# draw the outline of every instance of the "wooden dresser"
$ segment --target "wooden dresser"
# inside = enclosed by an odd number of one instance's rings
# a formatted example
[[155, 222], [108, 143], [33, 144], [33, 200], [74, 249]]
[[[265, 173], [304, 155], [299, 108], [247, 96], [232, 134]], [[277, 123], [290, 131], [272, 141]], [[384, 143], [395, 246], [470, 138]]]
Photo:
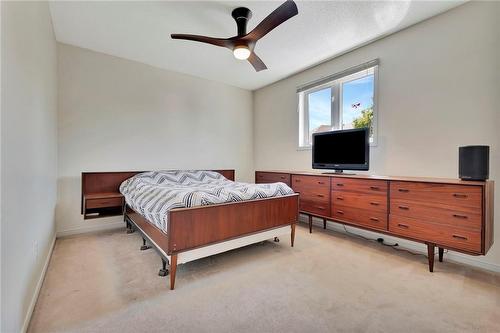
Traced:
[[493, 243], [493, 181], [463, 181], [454, 179], [398, 177], [324, 174], [304, 172], [270, 171], [255, 171], [255, 183], [265, 183], [281, 181], [290, 185], [300, 196], [299, 211], [308, 215], [310, 232], [312, 232], [312, 216], [323, 218], [325, 228], [328, 220], [407, 239], [427, 244], [429, 261], [429, 270], [433, 272], [435, 247], [439, 248], [439, 261], [442, 261], [444, 248], [473, 255], [485, 255]]

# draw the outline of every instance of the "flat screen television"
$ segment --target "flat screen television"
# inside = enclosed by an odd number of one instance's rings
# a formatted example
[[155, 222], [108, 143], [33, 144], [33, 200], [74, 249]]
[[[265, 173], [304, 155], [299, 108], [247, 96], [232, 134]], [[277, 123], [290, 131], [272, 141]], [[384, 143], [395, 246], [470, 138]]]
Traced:
[[336, 170], [336, 172], [341, 172], [344, 170], [363, 170], [365, 171], [369, 169], [369, 128], [344, 130], [316, 133], [312, 134], [312, 165], [313, 169], [325, 169]]

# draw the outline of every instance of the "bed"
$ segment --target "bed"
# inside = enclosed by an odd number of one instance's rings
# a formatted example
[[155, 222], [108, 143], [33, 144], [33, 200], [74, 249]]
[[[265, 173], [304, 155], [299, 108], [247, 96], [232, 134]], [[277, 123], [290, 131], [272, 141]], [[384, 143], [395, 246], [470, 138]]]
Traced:
[[171, 170], [139, 173], [124, 181], [120, 186], [120, 191], [125, 198], [124, 218], [129, 228], [138, 231], [143, 237], [143, 249], [152, 246], [162, 257], [163, 267], [160, 271], [160, 275], [170, 274], [170, 289], [174, 290], [177, 265], [258, 242], [286, 235], [290, 236], [291, 245], [293, 248], [295, 235], [295, 226], [298, 219], [298, 195], [284, 183], [262, 184], [252, 184], [235, 182], [216, 171], [200, 171]]

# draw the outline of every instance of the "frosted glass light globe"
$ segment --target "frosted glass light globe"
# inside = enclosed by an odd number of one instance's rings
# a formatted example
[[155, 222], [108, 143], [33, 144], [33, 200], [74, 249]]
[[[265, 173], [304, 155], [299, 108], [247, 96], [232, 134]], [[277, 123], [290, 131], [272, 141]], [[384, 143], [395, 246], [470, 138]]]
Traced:
[[251, 52], [250, 51], [247, 46], [239, 46], [235, 48], [234, 47], [233, 53], [236, 59], [243, 60], [245, 60], [249, 58]]

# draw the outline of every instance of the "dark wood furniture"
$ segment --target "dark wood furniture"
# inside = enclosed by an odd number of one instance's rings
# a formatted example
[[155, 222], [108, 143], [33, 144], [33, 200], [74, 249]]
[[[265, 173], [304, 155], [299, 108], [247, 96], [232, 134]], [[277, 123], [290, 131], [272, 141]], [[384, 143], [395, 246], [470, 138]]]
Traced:
[[[82, 183], [81, 202], [81, 214], [84, 215], [84, 219], [100, 218], [112, 216], [119, 216], [123, 214], [123, 208], [124, 202], [123, 197], [119, 191], [120, 184], [127, 179], [135, 175], [145, 171], [125, 171], [121, 172], [83, 172], [81, 178]], [[234, 180], [234, 170], [215, 170], [230, 180]]]
[[456, 179], [346, 175], [322, 174], [309, 172], [257, 171], [255, 177], [256, 183], [265, 183], [269, 179], [276, 179], [282, 177], [289, 179], [292, 187], [300, 196], [299, 211], [308, 215], [310, 232], [312, 232], [312, 216], [322, 218], [326, 229], [326, 221], [330, 220], [352, 226], [383, 233], [427, 244], [428, 252], [429, 270], [433, 272], [434, 254], [435, 247], [439, 248], [439, 261], [443, 260], [444, 248], [473, 255], [485, 255], [493, 243], [493, 181], [463, 181]]
[[[299, 194], [291, 194], [286, 196], [187, 208], [172, 209], [168, 214], [168, 228], [166, 233], [148, 221], [142, 216], [126, 205], [123, 214], [128, 226], [141, 233], [144, 243], [142, 249], [150, 248], [146, 244], [146, 239], [162, 257], [163, 267], [160, 271], [160, 275], [167, 275], [166, 262], [170, 262], [170, 289], [174, 290], [177, 264], [246, 245], [252, 242], [264, 240], [270, 235], [277, 231], [286, 229], [293, 248], [295, 236], [295, 228], [299, 213]], [[94, 192], [88, 192], [89, 183], [94, 184], [103, 183], [107, 186], [100, 186], [107, 191], [112, 187], [116, 194], [122, 181], [139, 172], [129, 172], [128, 176], [121, 172], [108, 172], [104, 173], [82, 173], [82, 191], [87, 190], [82, 196], [82, 214], [86, 210], [91, 200], [95, 200]], [[234, 180], [234, 170], [214, 170], [220, 173], [230, 180]], [[98, 198], [102, 199], [102, 193], [98, 193]]]

